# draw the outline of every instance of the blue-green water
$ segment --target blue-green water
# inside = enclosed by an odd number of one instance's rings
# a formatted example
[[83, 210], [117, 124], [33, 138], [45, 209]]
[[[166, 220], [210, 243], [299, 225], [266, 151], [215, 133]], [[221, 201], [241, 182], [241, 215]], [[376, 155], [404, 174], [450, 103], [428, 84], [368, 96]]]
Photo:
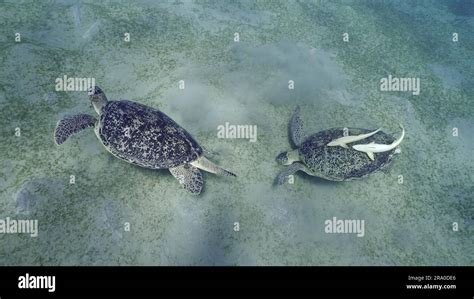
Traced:
[[[0, 265], [474, 265], [473, 237], [474, 193], [474, 4], [470, 1], [360, 1], [0, 1], [0, 170], [0, 219], [38, 219], [38, 237], [21, 234], [0, 234]], [[205, 173], [205, 191], [197, 197], [188, 194], [166, 170], [156, 171], [136, 167], [112, 157], [99, 142], [91, 129], [81, 132], [59, 147], [54, 144], [53, 133], [57, 121], [66, 114], [85, 113], [96, 115], [85, 92], [56, 92], [55, 79], [62, 76], [93, 77], [111, 99], [130, 99], [162, 110], [193, 134], [205, 148], [217, 153], [210, 157], [222, 166], [238, 174], [238, 178], [224, 178]], [[293, 185], [273, 186], [274, 179], [283, 168], [274, 161], [277, 154], [290, 148], [287, 127], [295, 105], [301, 105], [306, 132], [312, 133], [332, 127], [380, 128], [399, 137], [399, 123], [405, 124], [406, 136], [390, 168], [358, 181], [335, 183], [297, 174]], [[331, 218], [365, 220], [365, 237], [348, 234], [326, 234], [324, 221]], [[217, 127], [226, 123], [258, 126], [258, 141], [217, 138]], [[387, 76], [420, 78], [421, 93], [380, 91], [380, 79]], [[288, 89], [288, 81], [294, 80], [295, 89]], [[124, 33], [130, 33], [130, 42], [124, 42]], [[185, 80], [185, 89], [179, 89], [179, 80]], [[349, 33], [349, 42], [343, 40], [343, 33]], [[70, 184], [70, 175], [75, 175], [75, 184]], [[21, 41], [15, 41], [15, 33], [20, 33]], [[453, 33], [458, 33], [458, 41], [453, 41]], [[234, 41], [236, 31], [241, 39]]]

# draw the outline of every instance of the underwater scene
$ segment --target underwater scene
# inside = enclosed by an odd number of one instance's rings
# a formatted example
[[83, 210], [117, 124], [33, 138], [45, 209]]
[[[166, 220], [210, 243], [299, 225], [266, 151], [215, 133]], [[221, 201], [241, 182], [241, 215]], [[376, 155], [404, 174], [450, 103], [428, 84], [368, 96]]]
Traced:
[[269, 0], [157, 1], [27, 1], [5, 0], [0, 2], [0, 265], [186, 265], [277, 266], [379, 266], [474, 265], [474, 2], [469, 0], [425, 1], [273, 1]]

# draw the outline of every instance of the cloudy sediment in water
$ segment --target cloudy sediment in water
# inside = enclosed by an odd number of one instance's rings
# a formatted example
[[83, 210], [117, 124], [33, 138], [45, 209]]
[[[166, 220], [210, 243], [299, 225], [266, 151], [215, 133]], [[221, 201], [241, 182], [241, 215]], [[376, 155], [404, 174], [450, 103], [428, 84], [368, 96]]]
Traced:
[[[432, 1], [415, 4], [408, 1], [386, 1], [377, 5], [369, 1], [169, 1], [109, 2], [105, 3], [65, 1], [17, 3], [9, 0], [0, 4], [0, 64], [0, 133], [0, 218], [38, 220], [38, 237], [32, 238], [27, 234], [0, 234], [0, 265], [473, 265], [474, 165], [473, 151], [474, 5], [469, 1]], [[91, 129], [83, 131], [57, 147], [52, 136], [57, 121], [67, 114], [86, 113], [96, 116], [86, 92], [55, 91], [55, 79], [64, 77], [93, 78], [110, 99], [129, 99], [160, 109], [182, 125], [209, 151], [211, 160], [239, 175], [235, 178], [219, 177], [205, 172], [205, 191], [198, 197], [188, 194], [167, 171], [143, 169], [116, 159], [105, 150]], [[275, 187], [274, 179], [284, 167], [274, 161], [279, 152], [289, 150], [288, 123], [296, 105], [300, 104], [306, 132], [311, 133], [334, 127], [379, 128], [397, 138], [402, 134], [398, 124], [403, 123], [407, 134], [389, 168], [358, 181], [331, 182], [297, 173], [293, 183]], [[217, 138], [218, 127], [226, 123], [258, 127], [256, 143], [240, 138]], [[420, 79], [420, 95], [405, 91], [380, 91], [380, 79], [389, 77]], [[325, 221], [333, 219], [364, 221], [363, 238], [350, 233], [325, 233]]]

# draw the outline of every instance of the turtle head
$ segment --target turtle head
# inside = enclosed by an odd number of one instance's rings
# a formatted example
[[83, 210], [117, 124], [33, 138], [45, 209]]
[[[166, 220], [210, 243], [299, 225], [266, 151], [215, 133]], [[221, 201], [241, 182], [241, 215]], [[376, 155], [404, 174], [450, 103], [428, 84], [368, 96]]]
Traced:
[[299, 155], [298, 150], [293, 150], [295, 151], [289, 151], [280, 153], [277, 157], [276, 160], [279, 164], [284, 165], [289, 165], [296, 161], [299, 161]]
[[279, 154], [276, 159], [277, 162], [282, 165], [288, 165], [292, 163], [289, 163], [289, 161], [288, 152], [283, 152]]
[[99, 86], [94, 86], [90, 88], [89, 87], [88, 93], [91, 103], [98, 114], [100, 114], [100, 112], [103, 106], [107, 103], [107, 99], [105, 94]]

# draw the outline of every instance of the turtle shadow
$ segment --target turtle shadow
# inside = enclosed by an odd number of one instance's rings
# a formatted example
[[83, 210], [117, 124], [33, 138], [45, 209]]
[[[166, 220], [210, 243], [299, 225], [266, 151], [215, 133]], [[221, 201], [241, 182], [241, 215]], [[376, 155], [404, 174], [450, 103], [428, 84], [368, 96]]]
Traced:
[[474, 16], [474, 4], [472, 1], [466, 0], [455, 0], [448, 3], [447, 6], [450, 12], [457, 16], [467, 17], [471, 17]]
[[[319, 177], [311, 176], [305, 173], [296, 173], [298, 174], [294, 174], [294, 176], [299, 176], [297, 177], [308, 181], [315, 185], [324, 186], [336, 186], [340, 185], [345, 182], [343, 181], [333, 181], [324, 179]], [[286, 182], [280, 185], [278, 182], [278, 174], [274, 179], [272, 185], [273, 187], [277, 187], [285, 185], [294, 185], [287, 182]]]
[[157, 177], [159, 178], [171, 176], [172, 178], [172, 175], [169, 170], [170, 169], [165, 168], [163, 169], [152, 169], [144, 167], [137, 165], [132, 164], [130, 166], [137, 170], [141, 172], [148, 177]]
[[[176, 183], [176, 188], [184, 192], [185, 195], [190, 195], [179, 183], [173, 176], [170, 172], [168, 168], [156, 169], [152, 169], [133, 164], [129, 166], [133, 167], [144, 174], [147, 177], [154, 177], [158, 179], [164, 178], [167, 180], [169, 179], [172, 183]], [[206, 191], [206, 181], [214, 176], [205, 171], [201, 171], [204, 182], [200, 194], [192, 196], [197, 197], [202, 196]], [[160, 182], [164, 182], [161, 179]], [[136, 183], [139, 184], [139, 182]]]
[[312, 176], [305, 174], [303, 174], [299, 176], [305, 180], [309, 181], [313, 184], [321, 185], [326, 186], [333, 186], [340, 185], [345, 182], [343, 181], [333, 181], [325, 179], [318, 177]]

